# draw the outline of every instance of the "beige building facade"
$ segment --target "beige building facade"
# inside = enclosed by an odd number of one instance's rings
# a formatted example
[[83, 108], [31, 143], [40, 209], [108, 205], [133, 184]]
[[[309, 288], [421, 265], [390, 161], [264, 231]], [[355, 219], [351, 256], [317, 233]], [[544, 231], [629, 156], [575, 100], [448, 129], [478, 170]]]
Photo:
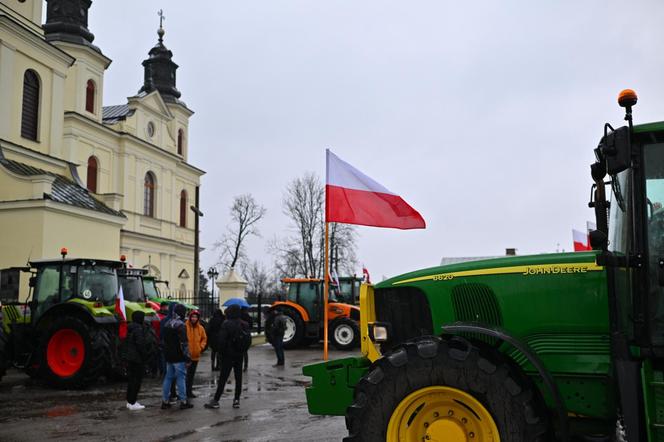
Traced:
[[[92, 5], [91, 0], [0, 0], [0, 250], [0, 269], [26, 264], [27, 258], [57, 258], [61, 247], [67, 247], [71, 257], [117, 259], [124, 254], [133, 266], [147, 268], [160, 279], [168, 280], [173, 289], [191, 291], [194, 287], [194, 214], [191, 210], [203, 171], [188, 163], [188, 122], [193, 113], [181, 99], [175, 83], [177, 67], [163, 41], [164, 31], [160, 27], [157, 42], [143, 63], [145, 81], [137, 94], [129, 97], [123, 105], [103, 106], [104, 74], [111, 62], [93, 42], [94, 37], [87, 28], [87, 15]], [[46, 9], [46, 23], [41, 24], [44, 5]]]

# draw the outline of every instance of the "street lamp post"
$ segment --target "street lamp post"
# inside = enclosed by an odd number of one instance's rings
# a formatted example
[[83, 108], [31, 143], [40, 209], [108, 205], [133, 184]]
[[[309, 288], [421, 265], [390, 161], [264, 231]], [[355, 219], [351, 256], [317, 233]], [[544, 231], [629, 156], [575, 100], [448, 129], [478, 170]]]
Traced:
[[211, 290], [212, 297], [212, 301], [214, 305], [214, 309], [218, 308], [218, 302], [215, 301], [215, 281], [219, 274], [215, 267], [210, 267], [207, 273], [209, 279], [210, 278], [212, 282], [212, 292]]

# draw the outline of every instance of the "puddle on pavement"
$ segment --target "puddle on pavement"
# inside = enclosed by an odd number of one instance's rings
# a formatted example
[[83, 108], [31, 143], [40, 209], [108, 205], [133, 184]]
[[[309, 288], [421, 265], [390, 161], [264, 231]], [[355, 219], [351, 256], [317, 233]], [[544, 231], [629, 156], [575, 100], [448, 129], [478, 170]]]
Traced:
[[47, 417], [51, 418], [58, 417], [69, 416], [78, 413], [77, 407], [68, 405], [62, 406], [56, 406], [49, 409], [46, 412]]

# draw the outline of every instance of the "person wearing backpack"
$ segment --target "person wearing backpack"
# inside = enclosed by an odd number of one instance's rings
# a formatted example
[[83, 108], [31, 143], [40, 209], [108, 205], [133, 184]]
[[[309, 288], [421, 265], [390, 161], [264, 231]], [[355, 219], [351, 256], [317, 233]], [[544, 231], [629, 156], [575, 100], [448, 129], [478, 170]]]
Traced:
[[[241, 307], [241, 319], [247, 323], [249, 327], [249, 331], [253, 329], [253, 319], [249, 313], [249, 307]], [[245, 373], [248, 369], [248, 349], [244, 353], [243, 358], [244, 362], [243, 366], [243, 370]]]
[[161, 331], [164, 339], [164, 350], [167, 368], [162, 390], [162, 403], [161, 408], [166, 409], [171, 407], [169, 400], [172, 385], [175, 381], [177, 388], [177, 395], [180, 401], [180, 409], [188, 409], [194, 406], [188, 401], [186, 393], [186, 370], [191, 361], [191, 356], [189, 350], [186, 328], [184, 321], [186, 312], [186, 308], [181, 304], [177, 304], [174, 308], [174, 314], [172, 318], [166, 322], [164, 327]]
[[286, 329], [286, 319], [282, 310], [278, 309], [275, 312], [275, 317], [272, 324], [272, 329], [269, 331], [271, 339], [271, 343], [274, 347], [277, 358], [277, 363], [273, 366], [284, 366], [285, 360], [283, 346], [283, 339]]
[[235, 304], [226, 308], [226, 319], [221, 326], [217, 339], [219, 348], [221, 355], [221, 365], [219, 378], [214, 396], [209, 402], [205, 404], [205, 408], [218, 409], [220, 399], [232, 370], [234, 374], [235, 382], [235, 393], [233, 403], [233, 408], [239, 408], [242, 385], [242, 366], [244, 354], [251, 344], [251, 337], [248, 324], [241, 320], [241, 308]]

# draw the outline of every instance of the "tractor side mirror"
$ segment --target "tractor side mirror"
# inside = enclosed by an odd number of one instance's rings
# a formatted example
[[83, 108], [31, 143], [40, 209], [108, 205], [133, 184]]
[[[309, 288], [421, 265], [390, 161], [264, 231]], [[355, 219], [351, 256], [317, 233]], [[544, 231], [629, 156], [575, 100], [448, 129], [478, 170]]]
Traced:
[[606, 170], [609, 175], [614, 175], [623, 171], [630, 167], [631, 163], [630, 134], [628, 126], [623, 126], [606, 134], [600, 141], [599, 149], [606, 161]]

